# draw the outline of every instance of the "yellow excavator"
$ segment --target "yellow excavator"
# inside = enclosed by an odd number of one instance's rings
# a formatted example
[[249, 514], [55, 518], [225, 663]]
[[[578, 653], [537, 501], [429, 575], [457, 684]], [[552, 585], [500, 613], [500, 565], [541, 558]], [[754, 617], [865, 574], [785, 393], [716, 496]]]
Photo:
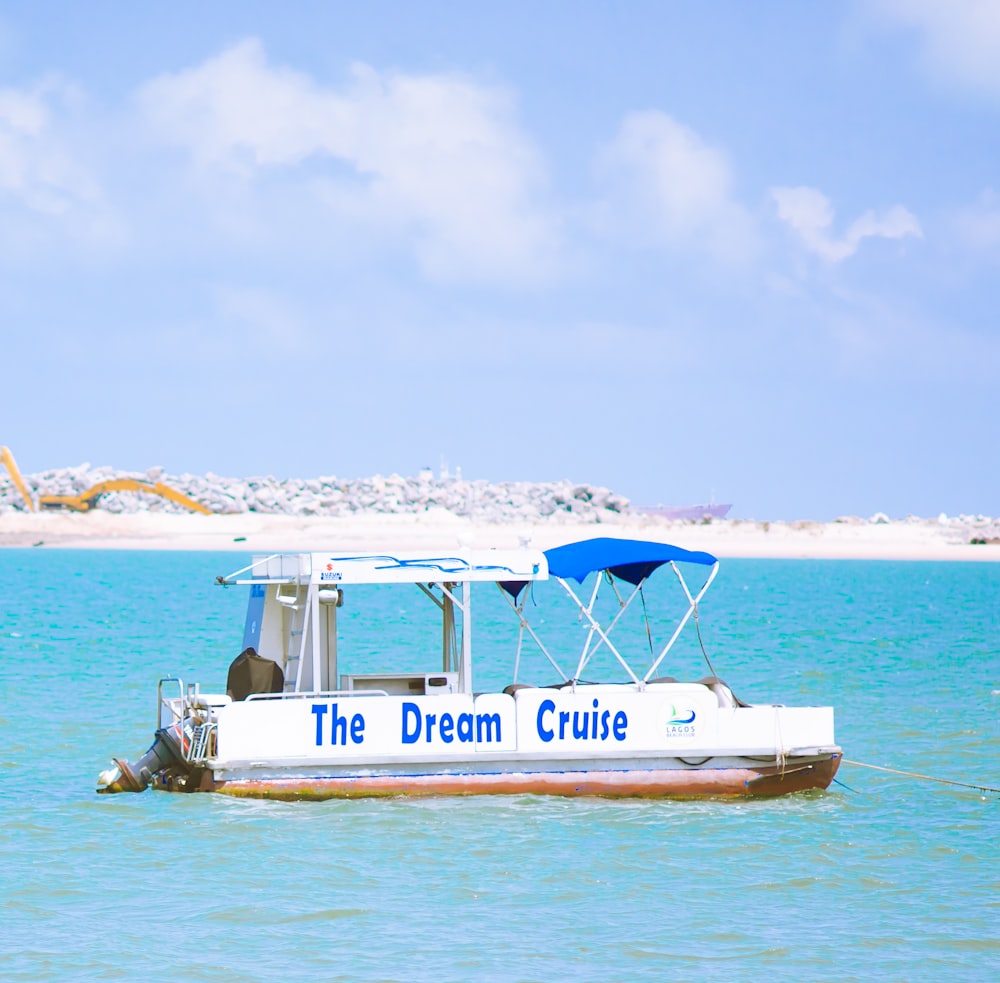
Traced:
[[[162, 482], [149, 482], [131, 478], [103, 480], [79, 495], [39, 495], [38, 508], [42, 510], [57, 510], [66, 509], [77, 512], [86, 512], [97, 507], [100, 497], [106, 493], [116, 491], [134, 491], [157, 495], [204, 514], [212, 514], [212, 510]], [[6, 467], [14, 483], [21, 493], [30, 511], [35, 511], [35, 505], [9, 449], [5, 446], [0, 449], [0, 460]]]
[[135, 491], [158, 495], [182, 505], [192, 510], [205, 514], [212, 514], [212, 510], [174, 489], [160, 482], [152, 483], [130, 478], [104, 480], [96, 484], [86, 491], [77, 496], [49, 495], [40, 495], [38, 501], [40, 510], [67, 509], [78, 512], [85, 512], [97, 507], [99, 498], [106, 493], [116, 491]]
[[18, 488], [28, 507], [29, 511], [35, 511], [35, 506], [30, 494], [24, 482], [11, 451], [5, 445], [0, 448], [0, 460], [7, 469], [14, 484]]

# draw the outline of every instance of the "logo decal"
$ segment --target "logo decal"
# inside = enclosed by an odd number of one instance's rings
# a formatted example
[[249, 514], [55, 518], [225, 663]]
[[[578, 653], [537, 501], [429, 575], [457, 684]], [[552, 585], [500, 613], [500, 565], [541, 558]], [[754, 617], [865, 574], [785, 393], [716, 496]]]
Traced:
[[693, 708], [683, 708], [679, 710], [676, 706], [671, 704], [667, 713], [663, 731], [666, 738], [671, 741], [682, 740], [693, 740], [697, 735], [696, 712]]
[[683, 724], [690, 724], [695, 720], [696, 714], [693, 709], [686, 711], [690, 714], [684, 717], [683, 712], [679, 715], [676, 707], [671, 705], [671, 717], [667, 722], [668, 726]]

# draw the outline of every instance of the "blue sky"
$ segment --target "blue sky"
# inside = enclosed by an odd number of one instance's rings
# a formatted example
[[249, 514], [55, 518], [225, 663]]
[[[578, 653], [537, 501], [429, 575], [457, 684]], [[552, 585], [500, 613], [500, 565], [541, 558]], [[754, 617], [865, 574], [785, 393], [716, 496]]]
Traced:
[[36, 3], [0, 13], [0, 435], [26, 473], [88, 461], [127, 469], [248, 475], [356, 477], [447, 466], [469, 478], [582, 481], [609, 486], [638, 504], [731, 501], [738, 517], [827, 519], [846, 514], [1000, 513], [998, 275], [1000, 271], [1000, 4], [970, 0], [880, 0], [833, 3], [657, 3], [174, 3], [162, 7]]

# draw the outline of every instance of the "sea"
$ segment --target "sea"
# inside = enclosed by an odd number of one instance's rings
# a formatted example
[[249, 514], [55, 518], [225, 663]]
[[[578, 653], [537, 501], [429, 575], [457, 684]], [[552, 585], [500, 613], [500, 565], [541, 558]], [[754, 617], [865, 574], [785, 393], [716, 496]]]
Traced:
[[[151, 744], [158, 680], [163, 675], [224, 691], [227, 666], [240, 649], [247, 590], [213, 583], [251, 558], [232, 553], [0, 549], [0, 981], [1000, 981], [1000, 563], [728, 560], [660, 672], [691, 680], [709, 674], [705, 658], [746, 702], [833, 705], [846, 762], [829, 790], [761, 801], [629, 801], [518, 796], [282, 803], [163, 793], [95, 794], [95, 780], [113, 756], [135, 759]], [[405, 652], [441, 642], [432, 607], [414, 590], [359, 588], [345, 593], [342, 655], [359, 671], [417, 668]], [[474, 594], [477, 690], [511, 682], [519, 625], [500, 593]], [[546, 613], [536, 584], [525, 608], [554, 645], [581, 640], [581, 625]], [[654, 611], [653, 579], [629, 610], [650, 623], [641, 647], [664, 637], [668, 622]], [[551, 683], [552, 668], [527, 658], [519, 666], [522, 680]]]

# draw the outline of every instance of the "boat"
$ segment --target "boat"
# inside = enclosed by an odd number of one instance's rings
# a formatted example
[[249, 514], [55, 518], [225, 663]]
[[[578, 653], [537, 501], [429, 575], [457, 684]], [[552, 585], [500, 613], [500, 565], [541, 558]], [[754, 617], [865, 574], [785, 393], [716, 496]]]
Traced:
[[[285, 800], [398, 795], [536, 794], [687, 798], [770, 796], [829, 787], [841, 761], [832, 708], [745, 703], [714, 672], [701, 638], [699, 608], [720, 567], [715, 556], [662, 543], [597, 537], [548, 549], [423, 551], [398, 553], [320, 552], [255, 556], [249, 565], [217, 580], [222, 586], [250, 588], [242, 650], [229, 667], [226, 693], [210, 693], [177, 677], [162, 677], [157, 684], [157, 717], [153, 745], [135, 763], [119, 758], [98, 779], [98, 793], [138, 792], [147, 788]], [[436, 610], [432, 643], [384, 652], [381, 671], [368, 671], [382, 641], [346, 637], [354, 611], [344, 607], [371, 597], [373, 585], [415, 597], [415, 587]], [[501, 592], [487, 600], [514, 619], [502, 645], [513, 671], [487, 667], [504, 685], [480, 693], [473, 679], [473, 597], [488, 589]], [[688, 642], [693, 629], [711, 674], [688, 682], [660, 674], [683, 632]], [[669, 623], [650, 617], [645, 605], [649, 580], [675, 574], [680, 592]], [[537, 615], [542, 591], [574, 612], [569, 622]], [[644, 627], [637, 656], [620, 632], [637, 618]], [[497, 627], [476, 648], [497, 649]], [[528, 682], [524, 673], [549, 674], [549, 683]], [[601, 664], [614, 681], [592, 680]]]

